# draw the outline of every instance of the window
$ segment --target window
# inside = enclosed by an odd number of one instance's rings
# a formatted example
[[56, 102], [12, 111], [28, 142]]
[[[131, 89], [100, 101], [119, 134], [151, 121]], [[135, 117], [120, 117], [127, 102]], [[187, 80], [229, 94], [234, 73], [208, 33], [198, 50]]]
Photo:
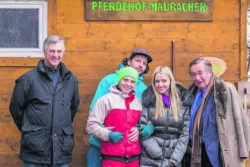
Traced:
[[42, 50], [44, 40], [47, 36], [48, 26], [47, 28], [48, 17], [47, 15], [48, 11], [47, 2], [43, 1], [14, 1], [10, 2], [6, 1], [0, 1], [0, 57], [43, 57], [43, 48]]

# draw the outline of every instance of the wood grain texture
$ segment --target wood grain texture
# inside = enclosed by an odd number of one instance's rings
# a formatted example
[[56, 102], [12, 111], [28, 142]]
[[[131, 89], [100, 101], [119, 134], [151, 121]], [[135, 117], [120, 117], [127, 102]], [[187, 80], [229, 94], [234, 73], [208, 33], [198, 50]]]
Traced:
[[247, 56], [247, 40], [246, 36], [247, 28], [247, 0], [242, 0], [240, 6], [241, 4], [240, 13], [240, 30], [239, 34], [240, 42], [240, 48], [239, 53], [240, 57], [240, 62], [239, 66], [241, 67], [240, 70], [240, 80], [244, 80], [247, 81], [247, 71], [248, 73], [246, 66]]
[[[140, 22], [137, 23], [133, 22], [110, 22], [104, 23], [92, 22], [88, 22], [80, 24], [74, 23], [75, 24], [65, 23], [57, 23], [57, 29], [58, 33], [68, 38], [109, 38], [122, 38], [137, 39], [135, 38], [144, 39], [152, 39], [159, 38], [157, 39], [174, 38], [192, 38], [194, 39], [202, 37], [205, 38], [213, 38], [231, 36], [239, 31], [239, 23], [236, 19], [235, 21], [216, 21], [216, 24], [210, 23], [206, 23], [186, 22], [176, 22], [175, 24], [167, 22], [158, 23]], [[113, 31], [107, 31], [111, 29]]]
[[19, 154], [17, 153], [11, 152], [7, 152], [9, 153], [3, 152], [5, 153], [0, 153], [0, 166], [3, 167], [18, 167], [22, 166], [21, 160], [19, 158]]
[[[49, 34], [58, 34], [64, 37], [66, 44], [66, 51], [63, 61], [67, 66], [77, 77], [79, 81], [80, 99], [80, 105], [73, 124], [75, 129], [75, 147], [73, 153], [73, 160], [70, 164], [70, 167], [84, 167], [86, 163], [86, 155], [89, 147], [88, 142], [88, 135], [85, 130], [90, 104], [96, 89], [101, 78], [117, 70], [118, 65], [124, 57], [128, 57], [133, 49], [140, 47], [146, 48], [154, 59], [150, 66], [149, 74], [145, 75], [144, 82], [150, 86], [153, 70], [160, 65], [165, 65], [170, 66], [174, 65], [175, 69], [175, 79], [187, 87], [191, 82], [188, 72], [188, 68], [189, 64], [194, 58], [212, 56], [222, 58], [227, 64], [228, 68], [226, 72], [221, 78], [232, 83], [245, 79], [246, 61], [245, 44], [245, 10], [247, 5], [246, 0], [237, 0], [225, 1], [227, 0], [214, 1], [213, 22], [175, 22], [119, 21], [85, 21], [84, 16], [84, 0], [48, 0], [49, 15], [48, 22]], [[0, 167], [20, 167], [22, 162], [18, 159], [20, 139], [20, 134], [13, 121], [8, 108], [15, 80], [19, 76], [36, 66], [39, 58], [11, 58], [1, 57], [0, 60], [0, 157]], [[171, 65], [171, 41], [175, 40], [175, 62]]]
[[57, 34], [56, 29], [56, 25], [57, 13], [56, 15], [57, 11], [56, 13], [57, 9], [56, 0], [48, 0], [48, 35], [53, 34]]
[[[155, 39], [148, 38], [146, 39], [137, 38], [135, 39], [121, 38], [111, 39], [107, 38], [100, 40], [100, 38], [67, 38], [66, 43], [68, 47], [68, 51], [76, 51], [74, 50], [83, 51], [91, 51], [89, 52], [98, 51], [127, 51], [127, 52], [139, 47], [146, 48], [150, 51], [157, 48], [160, 51], [165, 51], [168, 47], [170, 50], [170, 43], [173, 38]], [[176, 49], [176, 53], [181, 53], [194, 52], [199, 53], [208, 52], [212, 53], [217, 52], [227, 52], [231, 51], [231, 52], [239, 50], [239, 38], [233, 34], [229, 35], [231, 36], [226, 36], [222, 38], [207, 38], [203, 37], [197, 38], [175, 38]]]

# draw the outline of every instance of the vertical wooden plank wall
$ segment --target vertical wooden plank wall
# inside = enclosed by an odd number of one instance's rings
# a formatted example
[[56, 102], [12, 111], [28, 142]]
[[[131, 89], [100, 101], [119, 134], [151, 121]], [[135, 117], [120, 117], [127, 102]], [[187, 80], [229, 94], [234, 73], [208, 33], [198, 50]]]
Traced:
[[[151, 53], [154, 60], [150, 66], [151, 70], [145, 77], [146, 83], [150, 85], [153, 69], [159, 65], [166, 65], [171, 66], [171, 40], [175, 40], [175, 59], [176, 79], [186, 85], [190, 84], [190, 79], [188, 73], [188, 65], [193, 58], [205, 56], [214, 56], [222, 58], [226, 61], [229, 68], [223, 77], [226, 80], [232, 82], [245, 79], [245, 40], [242, 38], [245, 34], [244, 15], [245, 11], [241, 11], [240, 8], [246, 6], [246, 0], [214, 0], [214, 22], [147, 22], [131, 21], [123, 22], [119, 21], [109, 22], [86, 22], [84, 19], [84, 0], [48, 0], [49, 14], [49, 34], [60, 34], [65, 38], [67, 51], [64, 60], [65, 64], [77, 75], [79, 82], [81, 101], [79, 110], [76, 116], [74, 125], [76, 130], [75, 146], [73, 160], [70, 167], [81, 167], [85, 166], [85, 159], [88, 148], [88, 136], [86, 133], [85, 128], [89, 105], [98, 83], [103, 76], [116, 70], [122, 58], [127, 57], [134, 48], [140, 47], [145, 48]], [[20, 142], [20, 134], [14, 124], [8, 110], [8, 106], [15, 80], [19, 75], [36, 66], [38, 59], [20, 58], [0, 58], [0, 161], [0, 167], [20, 167], [21, 163], [18, 157]]]

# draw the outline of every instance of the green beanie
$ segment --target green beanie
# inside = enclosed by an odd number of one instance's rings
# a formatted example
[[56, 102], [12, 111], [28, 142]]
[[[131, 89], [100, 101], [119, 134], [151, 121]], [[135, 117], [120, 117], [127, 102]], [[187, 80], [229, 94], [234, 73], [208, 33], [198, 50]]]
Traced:
[[136, 82], [139, 76], [138, 72], [133, 68], [131, 67], [125, 67], [121, 68], [118, 72], [117, 83], [121, 82], [119, 81], [121, 80], [125, 77], [128, 76], [133, 77], [135, 79], [135, 83]]

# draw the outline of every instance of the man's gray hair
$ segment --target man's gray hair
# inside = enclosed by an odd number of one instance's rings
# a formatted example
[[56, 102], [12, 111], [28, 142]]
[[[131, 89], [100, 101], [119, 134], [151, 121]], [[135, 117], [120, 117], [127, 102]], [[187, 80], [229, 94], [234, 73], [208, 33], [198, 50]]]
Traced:
[[195, 59], [190, 63], [189, 68], [189, 72], [191, 75], [191, 71], [190, 70], [192, 66], [198, 64], [203, 63], [207, 69], [207, 70], [212, 72], [213, 67], [212, 66], [211, 62], [210, 61], [206, 59], [198, 58], [199, 59]]
[[52, 44], [61, 43], [63, 47], [63, 51], [65, 51], [65, 45], [64, 41], [62, 37], [57, 35], [53, 35], [49, 36], [44, 40], [43, 49], [45, 52], [48, 48], [49, 44], [54, 43]]

